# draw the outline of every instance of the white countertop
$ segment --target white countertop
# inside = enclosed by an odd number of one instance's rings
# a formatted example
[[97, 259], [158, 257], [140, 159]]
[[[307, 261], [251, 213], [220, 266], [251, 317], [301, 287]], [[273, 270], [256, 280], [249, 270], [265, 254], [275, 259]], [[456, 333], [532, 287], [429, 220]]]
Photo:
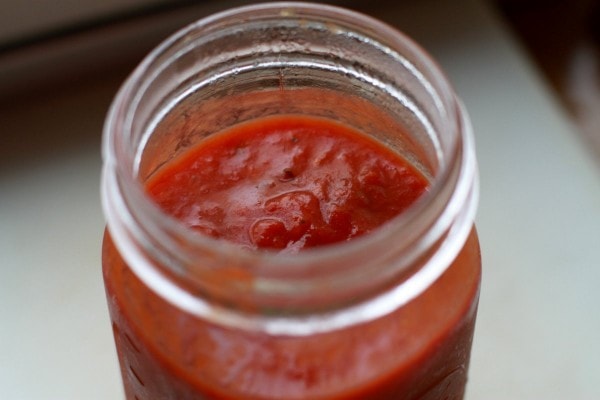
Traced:
[[[469, 110], [475, 128], [481, 179], [481, 199], [477, 221], [483, 253], [484, 277], [466, 400], [546, 399], [594, 400], [600, 398], [600, 339], [600, 169], [556, 101], [494, 13], [475, 0], [438, 1], [407, 1], [399, 5], [374, 6], [368, 11], [397, 25], [424, 45], [440, 61]], [[121, 79], [118, 75], [0, 108], [0, 400], [102, 400], [123, 398], [100, 272], [100, 249], [103, 221], [99, 202], [100, 132], [106, 108]]]

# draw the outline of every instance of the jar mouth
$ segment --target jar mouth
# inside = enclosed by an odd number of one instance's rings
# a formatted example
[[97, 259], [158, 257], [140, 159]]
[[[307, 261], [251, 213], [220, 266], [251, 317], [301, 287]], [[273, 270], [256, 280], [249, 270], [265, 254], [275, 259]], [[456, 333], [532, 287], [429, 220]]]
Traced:
[[[438, 66], [421, 48], [405, 35], [376, 20], [358, 13], [333, 6], [307, 3], [285, 2], [253, 5], [229, 10], [201, 20], [179, 31], [149, 54], [124, 84], [111, 106], [104, 128], [102, 201], [109, 231], [126, 262], [145, 283], [170, 302], [192, 313], [225, 325], [261, 330], [276, 334], [299, 335], [337, 329], [385, 315], [419, 295], [443, 273], [462, 247], [472, 227], [478, 194], [473, 138], [467, 114]], [[163, 69], [182, 48], [192, 45], [199, 32], [209, 35], [231, 26], [281, 18], [309, 24], [313, 21], [324, 23], [334, 32], [350, 33], [369, 46], [377, 46], [416, 77], [441, 120], [446, 122], [444, 133], [454, 137], [432, 142], [439, 166], [432, 179], [430, 189], [407, 210], [369, 234], [344, 242], [307, 249], [294, 254], [244, 250], [235, 244], [200, 235], [164, 213], [147, 196], [139, 176], [139, 165], [147, 138], [140, 133], [137, 145], [127, 141], [136, 131], [150, 131], [141, 126], [138, 117], [143, 99]], [[220, 303], [231, 303], [231, 294], [275, 315], [264, 316], [243, 312]], [[323, 289], [339, 293], [338, 308], [315, 310], [315, 296], [319, 298]], [[217, 281], [223, 262], [228, 270], [245, 271], [241, 281], [233, 279], [216, 290], [210, 282]], [[217, 301], [209, 302], [191, 293], [190, 289], [199, 288]], [[279, 304], [291, 305], [292, 311], [278, 309]], [[401, 47], [409, 56], [400, 53], [395, 47]], [[164, 256], [174, 250], [177, 256]], [[148, 115], [157, 110], [145, 110]]]

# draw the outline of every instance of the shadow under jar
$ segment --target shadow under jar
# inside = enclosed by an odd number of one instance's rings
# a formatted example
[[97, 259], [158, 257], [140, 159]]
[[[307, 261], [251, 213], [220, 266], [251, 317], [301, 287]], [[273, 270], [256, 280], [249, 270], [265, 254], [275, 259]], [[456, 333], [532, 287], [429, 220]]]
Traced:
[[[102, 197], [107, 224], [102, 253], [105, 287], [127, 400], [258, 399], [462, 399], [464, 394], [480, 284], [481, 266], [478, 241], [473, 224], [477, 200], [477, 176], [473, 140], [467, 115], [441, 71], [424, 51], [403, 34], [367, 16], [330, 6], [301, 3], [274, 3], [233, 9], [201, 20], [168, 38], [142, 62], [121, 88], [109, 112], [104, 130]], [[260, 120], [286, 117], [326, 120], [359, 132], [410, 164], [428, 183], [428, 189], [404, 211], [362, 237], [290, 253], [263, 249], [249, 250], [231, 242], [202, 234], [161, 209], [149, 194], [145, 184], [194, 148], [232, 128]]]

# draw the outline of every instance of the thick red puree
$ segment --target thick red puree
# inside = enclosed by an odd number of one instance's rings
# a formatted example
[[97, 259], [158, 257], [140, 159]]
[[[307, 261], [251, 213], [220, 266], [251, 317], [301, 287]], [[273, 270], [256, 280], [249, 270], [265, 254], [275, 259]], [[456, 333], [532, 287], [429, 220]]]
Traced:
[[[115, 337], [128, 400], [255, 399], [358, 399], [455, 400], [462, 399], [472, 337], [480, 274], [479, 252], [476, 235], [472, 233], [456, 260], [438, 281], [412, 302], [385, 317], [338, 331], [303, 337], [281, 337], [226, 328], [209, 323], [175, 308], [146, 287], [129, 269], [106, 236], [103, 251], [104, 273]], [[323, 120], [290, 116], [264, 119], [244, 124], [208, 138], [159, 170], [147, 182], [147, 191], [164, 210], [189, 226], [217, 238], [223, 238], [251, 248], [283, 249], [290, 252], [309, 247], [348, 240], [371, 231], [403, 211], [427, 190], [427, 181], [407, 161], [378, 143], [341, 125]]]
[[190, 226], [209, 234], [251, 247], [299, 249], [347, 240], [370, 231], [397, 215], [415, 201], [427, 188], [427, 180], [403, 159], [377, 142], [342, 125], [324, 120], [288, 116], [264, 119], [248, 123], [206, 140], [164, 168], [147, 182], [148, 191], [164, 210]]

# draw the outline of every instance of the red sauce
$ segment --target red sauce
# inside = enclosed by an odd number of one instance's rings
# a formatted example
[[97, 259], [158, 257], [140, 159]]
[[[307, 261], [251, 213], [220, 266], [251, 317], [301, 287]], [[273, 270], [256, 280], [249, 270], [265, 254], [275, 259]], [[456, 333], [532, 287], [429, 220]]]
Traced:
[[[146, 287], [130, 270], [106, 235], [103, 250], [104, 275], [127, 400], [258, 399], [308, 399], [457, 400], [463, 397], [479, 287], [480, 265], [477, 237], [473, 232], [455, 261], [441, 277], [419, 297], [391, 314], [367, 323], [332, 332], [304, 337], [281, 337], [226, 328], [209, 323], [175, 308]], [[371, 231], [403, 211], [426, 190], [427, 181], [403, 159], [383, 146], [343, 126], [321, 120], [296, 117], [277, 117], [249, 123], [205, 140], [162, 168], [148, 180], [147, 190], [163, 209], [190, 226], [214, 237], [226, 239], [247, 247], [297, 251], [303, 248], [348, 240]]]
[[345, 126], [324, 120], [287, 116], [264, 119], [242, 125], [204, 141], [153, 176], [147, 186], [150, 194], [164, 210], [189, 226], [215, 237], [223, 238], [253, 248], [299, 249], [347, 240], [369, 232], [400, 213], [416, 200], [427, 188], [427, 180], [403, 159], [377, 142]]

